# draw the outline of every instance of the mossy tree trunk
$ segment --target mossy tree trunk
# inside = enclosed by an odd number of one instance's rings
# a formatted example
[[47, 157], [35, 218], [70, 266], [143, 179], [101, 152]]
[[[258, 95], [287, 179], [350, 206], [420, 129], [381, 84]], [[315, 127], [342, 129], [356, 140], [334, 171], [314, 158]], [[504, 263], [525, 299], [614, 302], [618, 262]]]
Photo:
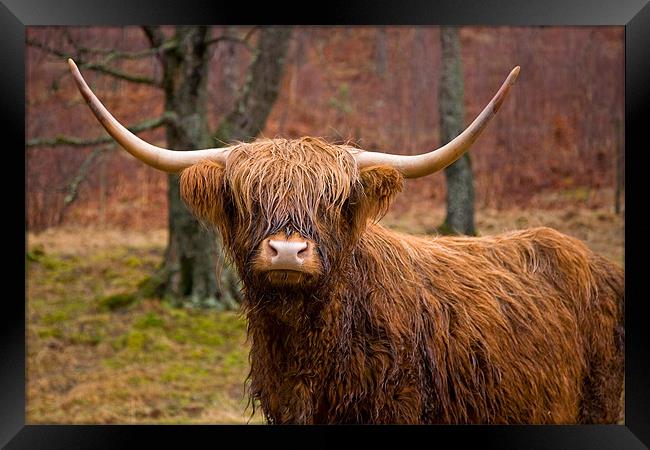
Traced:
[[[240, 96], [233, 109], [220, 124], [216, 133], [208, 130], [207, 113], [208, 98], [206, 88], [209, 66], [209, 28], [202, 26], [178, 26], [172, 39], [178, 44], [161, 54], [166, 111], [174, 118], [166, 126], [167, 147], [179, 150], [190, 150], [217, 146], [233, 139], [244, 140], [254, 138], [263, 128], [277, 95], [282, 75], [290, 31], [284, 28], [265, 28], [261, 31], [256, 52]], [[171, 174], [168, 181], [169, 235], [163, 264], [153, 280], [155, 293], [177, 304], [188, 303], [198, 307], [235, 308], [240, 298], [237, 276], [224, 263], [223, 252], [214, 233], [200, 224], [188, 210], [180, 197], [179, 177]], [[158, 47], [166, 38], [158, 27], [146, 27], [145, 31], [152, 45]]]
[[[442, 144], [449, 142], [464, 130], [464, 92], [461, 51], [458, 27], [441, 27], [440, 35], [442, 60], [439, 87], [440, 139]], [[447, 188], [447, 212], [445, 221], [441, 228], [445, 233], [472, 235], [476, 234], [474, 222], [474, 193], [473, 178], [469, 153], [465, 153], [461, 158], [445, 169]]]

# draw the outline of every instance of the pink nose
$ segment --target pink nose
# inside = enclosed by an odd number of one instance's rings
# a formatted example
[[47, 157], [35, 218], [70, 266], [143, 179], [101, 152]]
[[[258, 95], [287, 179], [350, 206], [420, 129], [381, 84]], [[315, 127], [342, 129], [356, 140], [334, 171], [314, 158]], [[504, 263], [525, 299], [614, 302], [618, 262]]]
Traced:
[[269, 240], [268, 245], [270, 248], [269, 253], [271, 257], [270, 260], [270, 264], [273, 269], [282, 270], [299, 270], [305, 260], [309, 255], [309, 247], [307, 242], [302, 241]]

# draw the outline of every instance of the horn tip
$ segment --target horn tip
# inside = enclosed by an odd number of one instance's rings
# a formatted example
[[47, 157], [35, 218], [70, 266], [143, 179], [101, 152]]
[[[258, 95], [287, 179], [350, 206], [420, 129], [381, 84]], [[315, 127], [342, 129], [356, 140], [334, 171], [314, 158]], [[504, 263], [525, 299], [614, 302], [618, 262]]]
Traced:
[[515, 67], [514, 67], [510, 73], [511, 83], [515, 83], [514, 82], [517, 78], [520, 72], [520, 67], [519, 65]]
[[77, 67], [75, 63], [72, 58], [68, 58], [67, 60], [68, 66], [69, 64], [70, 69], [77, 69]]

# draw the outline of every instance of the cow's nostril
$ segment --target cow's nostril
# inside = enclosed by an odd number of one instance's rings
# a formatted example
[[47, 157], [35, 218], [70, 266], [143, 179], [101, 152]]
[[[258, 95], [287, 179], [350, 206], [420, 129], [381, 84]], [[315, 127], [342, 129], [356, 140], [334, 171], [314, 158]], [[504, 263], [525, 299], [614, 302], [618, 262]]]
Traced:
[[309, 251], [309, 247], [307, 243], [305, 243], [305, 247], [302, 249], [298, 251], [297, 256], [301, 258], [304, 258], [308, 256]]
[[278, 251], [273, 242], [274, 241], [267, 241], [267, 244], [270, 256], [273, 257], [274, 257], [278, 255]]

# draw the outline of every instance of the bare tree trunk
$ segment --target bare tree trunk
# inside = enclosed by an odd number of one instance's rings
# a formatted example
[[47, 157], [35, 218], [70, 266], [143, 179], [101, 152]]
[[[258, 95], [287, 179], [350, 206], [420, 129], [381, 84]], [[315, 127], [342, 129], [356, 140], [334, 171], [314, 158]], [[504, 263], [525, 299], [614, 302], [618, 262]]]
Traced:
[[[217, 134], [211, 134], [208, 129], [206, 108], [207, 102], [206, 84], [208, 67], [207, 27], [178, 26], [174, 38], [180, 46], [165, 52], [162, 57], [164, 72], [163, 81], [166, 111], [174, 112], [176, 119], [167, 126], [167, 147], [182, 150], [188, 150], [215, 146], [214, 137], [220, 142], [253, 138], [262, 130], [277, 94], [282, 76], [284, 59], [290, 32], [264, 28], [261, 34], [255, 58], [249, 69], [248, 77], [240, 98], [233, 109], [221, 123]], [[235, 308], [240, 297], [237, 277], [224, 263], [223, 253], [216, 236], [200, 224], [188, 210], [180, 198], [179, 177], [170, 174], [168, 192], [169, 216], [169, 237], [163, 266], [153, 280], [156, 293], [176, 304], [188, 303], [197, 307]], [[149, 34], [153, 45], [162, 35]]]
[[[463, 131], [464, 127], [464, 91], [459, 31], [458, 27], [442, 27], [440, 32], [442, 61], [439, 88], [440, 134], [441, 144], [447, 143]], [[447, 213], [445, 221], [441, 229], [443, 233], [475, 235], [474, 214], [474, 191], [470, 157], [466, 152], [462, 157], [453, 164], [445, 169], [445, 173], [447, 185]]]
[[[202, 227], [186, 208], [180, 197], [179, 179], [176, 173], [168, 176], [168, 225], [169, 229], [168, 242], [163, 265], [158, 275], [159, 281], [158, 294], [176, 303], [188, 302], [197, 306], [215, 306], [219, 303], [226, 304], [233, 295], [226, 289], [219, 289], [214, 269], [216, 249], [214, 236]], [[208, 27], [177, 27], [174, 38], [179, 42], [179, 47], [163, 53], [163, 84], [165, 95], [165, 110], [175, 112], [175, 120], [166, 127], [167, 146], [181, 150], [190, 150], [205, 147], [207, 131], [207, 116], [205, 110], [208, 54], [206, 43]]]

